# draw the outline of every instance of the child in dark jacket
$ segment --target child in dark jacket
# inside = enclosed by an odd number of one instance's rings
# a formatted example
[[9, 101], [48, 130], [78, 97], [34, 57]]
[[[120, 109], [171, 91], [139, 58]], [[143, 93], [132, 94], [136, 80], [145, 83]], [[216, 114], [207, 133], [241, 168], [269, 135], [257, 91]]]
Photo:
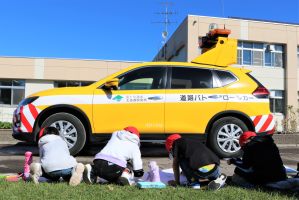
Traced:
[[180, 185], [180, 175], [179, 168], [181, 168], [183, 173], [186, 177], [188, 181], [188, 185], [194, 189], [200, 189], [200, 181], [206, 179], [210, 181], [208, 188], [211, 189], [216, 190], [223, 186], [226, 180], [226, 175], [221, 174], [219, 164], [220, 166], [220, 161], [217, 155], [216, 155], [209, 149], [203, 144], [199, 141], [194, 140], [186, 138], [182, 138], [179, 134], [174, 134], [169, 136], [166, 140], [165, 145], [170, 157], [173, 161], [173, 166], [174, 176], [175, 180], [169, 182], [169, 184], [174, 185]]
[[287, 178], [285, 169], [277, 147], [274, 141], [270, 135], [262, 136], [257, 136], [255, 132], [247, 131], [240, 136], [239, 143], [244, 153], [241, 159], [230, 159], [227, 164], [232, 164], [236, 165], [235, 172], [234, 176], [232, 177], [232, 181], [244, 187], [252, 187], [256, 185], [264, 185], [268, 183], [286, 180]]

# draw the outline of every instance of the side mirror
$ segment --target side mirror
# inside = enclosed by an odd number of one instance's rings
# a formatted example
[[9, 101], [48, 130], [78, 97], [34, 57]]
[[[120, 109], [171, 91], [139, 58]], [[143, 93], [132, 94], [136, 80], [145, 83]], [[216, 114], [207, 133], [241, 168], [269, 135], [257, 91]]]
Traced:
[[118, 88], [119, 83], [119, 79], [117, 78], [113, 78], [113, 79], [106, 81], [106, 83], [104, 85], [104, 89], [112, 90], [111, 89], [117, 90]]

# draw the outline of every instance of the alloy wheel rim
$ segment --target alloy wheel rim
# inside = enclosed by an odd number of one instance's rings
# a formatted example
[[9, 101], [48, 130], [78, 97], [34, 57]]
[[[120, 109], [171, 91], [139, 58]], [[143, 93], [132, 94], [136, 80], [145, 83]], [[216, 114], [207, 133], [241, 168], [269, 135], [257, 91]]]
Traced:
[[51, 127], [55, 127], [59, 132], [59, 134], [64, 140], [67, 144], [68, 148], [71, 149], [76, 143], [78, 138], [78, 134], [76, 129], [74, 125], [68, 121], [62, 120], [60, 120], [55, 122], [50, 125]]
[[239, 151], [241, 147], [240, 148], [239, 142], [239, 138], [243, 131], [238, 125], [234, 124], [226, 124], [220, 128], [217, 134], [217, 143], [221, 150], [228, 153], [233, 153]]

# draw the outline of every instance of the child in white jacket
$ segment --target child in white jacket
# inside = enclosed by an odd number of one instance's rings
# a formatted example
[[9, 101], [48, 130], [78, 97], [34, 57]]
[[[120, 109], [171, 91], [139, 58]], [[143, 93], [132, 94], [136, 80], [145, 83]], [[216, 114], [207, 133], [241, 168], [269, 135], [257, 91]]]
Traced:
[[143, 169], [140, 148], [140, 136], [138, 131], [135, 127], [127, 127], [122, 130], [113, 132], [111, 138], [106, 145], [95, 157], [93, 161], [93, 165], [87, 164], [84, 171], [83, 178], [85, 182], [90, 184], [95, 183], [98, 177], [102, 178], [112, 183], [116, 183], [122, 185], [129, 185], [130, 183], [129, 179], [131, 176], [131, 171], [128, 166], [129, 159], [132, 163], [133, 172], [135, 177], [142, 177], [144, 172]]
[[61, 177], [65, 180], [70, 182], [68, 183], [73, 186], [77, 185], [81, 182], [82, 176], [84, 169], [84, 165], [81, 163], [77, 163], [76, 159], [72, 156], [70, 154], [67, 144], [59, 134], [58, 130], [53, 127], [47, 127], [42, 129], [40, 135], [40, 139], [38, 142], [39, 149], [40, 163], [32, 163], [30, 166], [31, 179], [37, 184], [40, 176], [42, 176], [53, 181], [58, 181]]

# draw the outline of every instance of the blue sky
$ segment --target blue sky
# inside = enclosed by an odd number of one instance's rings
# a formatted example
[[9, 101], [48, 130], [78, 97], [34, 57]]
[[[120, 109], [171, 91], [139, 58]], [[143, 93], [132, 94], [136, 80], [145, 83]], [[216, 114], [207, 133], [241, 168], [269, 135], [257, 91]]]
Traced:
[[[163, 20], [163, 16], [154, 13], [164, 11], [165, 8], [161, 2], [166, 1], [152, 0], [111, 0], [107, 1], [101, 0], [0, 0], [0, 56], [50, 57], [63, 58], [71, 58], [148, 61], [154, 57], [162, 44], [161, 31], [163, 31], [163, 25], [152, 23]], [[245, 1], [237, 0], [172, 0], [171, 10], [178, 12], [169, 19], [178, 22], [169, 27], [170, 35], [188, 14], [208, 16], [223, 17], [231, 16], [238, 17], [280, 21], [286, 22], [299, 23], [299, 0], [287, 0], [283, 1], [265, 0], [249, 0]]]

